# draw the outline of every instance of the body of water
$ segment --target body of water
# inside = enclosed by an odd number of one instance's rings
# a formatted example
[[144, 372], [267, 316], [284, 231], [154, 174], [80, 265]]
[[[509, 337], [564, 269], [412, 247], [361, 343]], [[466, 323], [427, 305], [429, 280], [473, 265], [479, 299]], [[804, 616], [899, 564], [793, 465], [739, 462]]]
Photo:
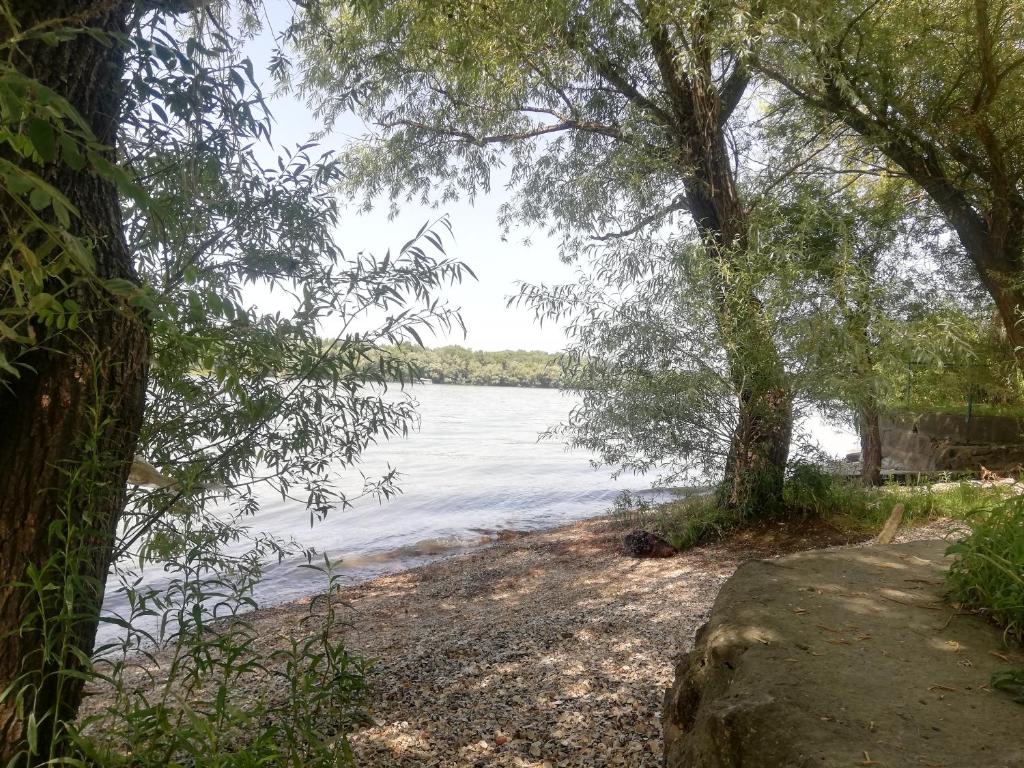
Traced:
[[[353, 581], [425, 563], [440, 556], [476, 547], [496, 538], [501, 531], [535, 531], [608, 512], [620, 490], [646, 491], [651, 479], [630, 476], [611, 481], [608, 469], [594, 469], [586, 452], [568, 451], [558, 439], [538, 441], [539, 434], [565, 419], [573, 401], [557, 390], [423, 384], [411, 390], [420, 404], [421, 428], [407, 437], [371, 447], [359, 468], [370, 477], [397, 467], [402, 493], [380, 504], [369, 498], [312, 525], [305, 507], [268, 491], [259, 513], [247, 521], [251, 527], [313, 547], [341, 563], [341, 573]], [[323, 589], [323, 578], [297, 566], [305, 560], [269, 565], [258, 595], [262, 604], [272, 605]], [[856, 436], [812, 419], [805, 427], [829, 452], [838, 453], [856, 449]], [[123, 615], [128, 607], [111, 583], [104, 608]], [[157, 584], [163, 575], [158, 569], [147, 569], [145, 581]]]

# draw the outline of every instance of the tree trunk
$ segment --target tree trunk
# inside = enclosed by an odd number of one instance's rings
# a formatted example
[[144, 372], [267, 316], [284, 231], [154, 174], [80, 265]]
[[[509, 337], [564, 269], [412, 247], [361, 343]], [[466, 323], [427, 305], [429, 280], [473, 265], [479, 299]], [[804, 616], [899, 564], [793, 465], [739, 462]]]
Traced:
[[[1019, 361], [1024, 362], [1024, 233], [1019, 232], [1013, 237], [999, 237], [987, 232], [974, 237], [968, 236], [958, 228], [958, 233], [968, 255], [978, 270], [982, 283], [991, 295], [1009, 340]], [[1024, 223], [1024, 210], [1020, 210], [1016, 218]]]
[[737, 421], [730, 443], [723, 480], [718, 493], [719, 503], [739, 517], [748, 519], [775, 514], [782, 509], [784, 479], [792, 433], [792, 396], [787, 385], [784, 366], [762, 304], [746, 277], [745, 265], [736, 260], [748, 247], [748, 218], [738, 194], [716, 100], [692, 80], [692, 124], [688, 132], [688, 156], [695, 158], [694, 172], [686, 183], [688, 207], [715, 267], [718, 328], [727, 357], [738, 406]]
[[[20, 378], [8, 378], [0, 389], [0, 598], [0, 691], [7, 691], [0, 702], [0, 765], [33, 766], [65, 754], [64, 724], [74, 719], [82, 696], [82, 672], [93, 649], [117, 522], [124, 506], [126, 481], [143, 412], [148, 346], [146, 326], [131, 309], [93, 281], [66, 274], [71, 296], [80, 304], [77, 329], [35, 328], [39, 341], [25, 358]], [[110, 147], [115, 143], [120, 116], [124, 57], [120, 44], [106, 45], [82, 33], [51, 47], [36, 41], [22, 44], [14, 61], [21, 70], [65, 96], [89, 124], [97, 138]], [[91, 239], [97, 278], [136, 279], [124, 239], [116, 187], [87, 170], [76, 171], [59, 161], [31, 169], [65, 194], [81, 215], [71, 224], [75, 234]], [[48, 19], [69, 19], [68, 24], [124, 33], [129, 0], [96, 3], [89, 0], [15, 2], [14, 14], [22, 30]], [[8, 199], [0, 203], [0, 214], [9, 234], [20, 223], [21, 210]], [[29, 749], [29, 718], [39, 725], [32, 727], [35, 750]], [[2, 24], [4, 38], [10, 40], [13, 30]]]
[[877, 408], [872, 406], [862, 406], [858, 415], [861, 450], [862, 470], [862, 480], [865, 486], [881, 486], [881, 472], [882, 450], [879, 421], [879, 414]]
[[792, 431], [792, 402], [788, 391], [782, 386], [747, 387], [740, 395], [738, 419], [727, 458], [724, 479], [718, 491], [719, 504], [745, 518], [770, 516], [782, 510], [783, 487]]

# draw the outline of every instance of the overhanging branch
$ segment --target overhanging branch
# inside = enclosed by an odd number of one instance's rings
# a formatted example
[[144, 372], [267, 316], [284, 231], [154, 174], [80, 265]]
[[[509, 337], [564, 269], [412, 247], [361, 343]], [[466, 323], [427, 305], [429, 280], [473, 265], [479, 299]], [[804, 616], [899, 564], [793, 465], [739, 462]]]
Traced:
[[672, 203], [645, 217], [633, 226], [627, 229], [593, 236], [590, 239], [597, 241], [604, 242], [629, 237], [637, 233], [641, 230], [674, 212], [682, 210], [687, 210], [687, 205], [685, 199], [681, 196], [674, 199]]
[[398, 120], [380, 123], [381, 128], [410, 128], [441, 136], [456, 138], [478, 146], [493, 144], [504, 144], [527, 140], [550, 134], [575, 130], [602, 135], [632, 144], [633, 138], [624, 133], [616, 126], [593, 122], [569, 119], [523, 131], [481, 136], [451, 126], [435, 125], [409, 120]]

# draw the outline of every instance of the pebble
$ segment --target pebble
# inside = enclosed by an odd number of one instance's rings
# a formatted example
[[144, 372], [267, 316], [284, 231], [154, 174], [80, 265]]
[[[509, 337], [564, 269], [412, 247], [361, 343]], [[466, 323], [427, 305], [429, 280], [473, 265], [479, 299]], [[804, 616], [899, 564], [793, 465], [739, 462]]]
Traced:
[[[725, 545], [707, 546], [669, 558], [636, 561], [617, 552], [622, 531], [598, 519], [495, 545], [487, 549], [349, 587], [340, 596], [349, 609], [345, 637], [350, 648], [376, 660], [368, 675], [375, 723], [350, 737], [358, 765], [368, 768], [588, 768], [625, 765], [631, 768], [661, 767], [660, 714], [662, 690], [670, 684], [675, 663], [709, 613], [719, 588], [743, 557]], [[260, 612], [254, 620], [267, 651], [285, 644], [308, 613], [308, 600]], [[88, 698], [85, 715], [103, 708], [103, 692]], [[138, 685], [150, 684], [141, 672]], [[268, 690], [253, 680], [253, 690]]]

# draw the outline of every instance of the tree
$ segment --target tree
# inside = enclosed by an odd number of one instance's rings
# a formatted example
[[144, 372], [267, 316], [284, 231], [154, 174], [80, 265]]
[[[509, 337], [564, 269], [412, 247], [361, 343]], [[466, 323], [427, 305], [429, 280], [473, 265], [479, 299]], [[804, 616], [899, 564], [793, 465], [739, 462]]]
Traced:
[[737, 185], [728, 127], [749, 81], [743, 50], [749, 20], [736, 5], [705, 0], [684, 3], [612, 0], [587, 4], [504, 1], [496, 3], [375, 2], [351, 4], [334, 0], [309, 2], [288, 37], [302, 56], [301, 85], [329, 119], [351, 108], [378, 124], [382, 132], [349, 153], [353, 183], [363, 191], [366, 206], [381, 192], [393, 201], [418, 197], [434, 203], [488, 191], [494, 168], [506, 165], [508, 184], [519, 192], [503, 219], [545, 223], [562, 237], [562, 256], [570, 261], [598, 246], [627, 260], [636, 260], [636, 235], [656, 237], [660, 228], [673, 225], [672, 213], [686, 213], [688, 222], [675, 224], [677, 238], [697, 240], [708, 262], [716, 325], [724, 344], [738, 413], [721, 488], [722, 505], [743, 514], [762, 514], [778, 507], [789, 446], [792, 410], [786, 378], [760, 299], [738, 275], [748, 244], [747, 212]]
[[1024, 261], [1024, 20], [1018, 4], [960, 0], [865, 2], [844, 3], [784, 2], [773, 4], [754, 66], [827, 119], [837, 120], [884, 156], [927, 193], [959, 239], [996, 306], [1013, 346], [1024, 350], [1024, 283], [1020, 280]]
[[705, 280], [695, 273], [707, 268], [699, 248], [694, 245], [645, 254], [643, 272], [624, 272], [603, 261], [582, 272], [576, 282], [560, 285], [524, 285], [519, 298], [541, 317], [559, 319], [565, 326], [568, 345], [562, 356], [562, 388], [574, 393], [577, 402], [565, 423], [551, 432], [599, 457], [602, 463], [619, 473], [657, 474], [656, 484], [663, 486], [699, 483], [723, 474], [739, 413], [722, 340], [716, 335], [715, 303]]
[[[196, 10], [184, 25], [174, 22], [175, 4], [67, 3], [3, 14], [7, 52], [0, 82], [5, 243], [0, 290], [0, 453], [5, 463], [0, 504], [0, 760], [9, 765], [34, 765], [70, 756], [76, 738], [73, 723], [90, 665], [107, 574], [113, 568], [134, 610], [163, 613], [163, 627], [185, 648], [211, 617], [208, 584], [240, 583], [217, 606], [247, 604], [265, 555], [290, 551], [287, 544], [244, 530], [244, 520], [259, 508], [253, 489], [269, 483], [314, 519], [349, 505], [360, 494], [338, 487], [338, 472], [355, 473], [360, 453], [371, 441], [408, 431], [417, 418], [410, 399], [380, 396], [388, 381], [408, 378], [409, 364], [377, 349], [418, 340], [420, 329], [459, 321], [434, 292], [465, 274], [462, 265], [433, 255], [443, 251], [443, 222], [423, 230], [393, 255], [344, 254], [333, 239], [341, 212], [333, 191], [342, 176], [338, 159], [302, 146], [268, 166], [258, 156], [269, 147], [269, 118], [250, 63], [238, 57], [239, 39], [213, 7]], [[161, 565], [178, 577], [164, 596], [138, 586], [123, 558]], [[125, 487], [136, 451], [160, 471], [160, 487]], [[245, 290], [256, 283], [289, 298], [274, 312], [254, 307]], [[364, 479], [363, 493], [384, 497], [397, 491], [394, 472]], [[169, 637], [134, 627], [125, 643]], [[325, 343], [320, 337], [327, 323], [340, 330]]]
[[[91, 651], [109, 563], [110, 545], [101, 543], [77, 568], [73, 612], [79, 617], [55, 652], [46, 652], [41, 622], [26, 620], [33, 607], [16, 584], [28, 580], [55, 581], [53, 552], [61, 536], [74, 548], [94, 536], [111, 540], [126, 497], [126, 482], [142, 417], [148, 357], [147, 322], [122, 298], [108, 290], [106, 281], [136, 282], [136, 273], [125, 240], [117, 186], [110, 172], [122, 104], [126, 49], [122, 41], [132, 3], [56, 0], [51, 3], [5, 3], [0, 20], [5, 56], [2, 87], [3, 195], [0, 205], [6, 243], [0, 297], [3, 316], [0, 362], [4, 369], [0, 398], [0, 604], [0, 758], [5, 765], [17, 754], [30, 727], [36, 739], [46, 742], [58, 722], [74, 716], [83, 679], [57, 670], [82, 671]], [[26, 666], [34, 669], [30, 692], [20, 702], [7, 688], [21, 677]], [[64, 591], [52, 588], [42, 598], [49, 602], [65, 600]]]
[[853, 412], [860, 439], [863, 482], [867, 485], [880, 485], [882, 456], [880, 419], [890, 395], [893, 368], [902, 367], [895, 350], [906, 351], [908, 334], [901, 327], [900, 314], [930, 283], [926, 271], [917, 272], [915, 281], [903, 267], [907, 251], [926, 243], [915, 217], [914, 202], [904, 185], [893, 179], [879, 180], [864, 176], [851, 180], [827, 173], [822, 177], [792, 179], [771, 215], [778, 222], [775, 237], [785, 237], [793, 243], [802, 276], [796, 283], [806, 309], [794, 334], [806, 374], [801, 379], [801, 390], [828, 414], [840, 410]]

